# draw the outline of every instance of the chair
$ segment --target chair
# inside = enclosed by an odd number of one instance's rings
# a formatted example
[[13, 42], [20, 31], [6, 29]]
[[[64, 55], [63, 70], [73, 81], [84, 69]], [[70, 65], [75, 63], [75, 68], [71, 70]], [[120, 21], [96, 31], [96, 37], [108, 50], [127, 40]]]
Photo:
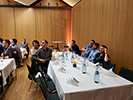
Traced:
[[23, 55], [26, 56], [27, 59], [29, 55], [29, 49], [28, 45], [25, 49], [27, 50], [27, 54]]
[[34, 77], [36, 76], [32, 74], [34, 73], [33, 72], [31, 68], [27, 63], [26, 61], [27, 68], [29, 72], [29, 75], [32, 81], [31, 81], [28, 91], [30, 91], [31, 86], [34, 80], [35, 83], [39, 82], [37, 80], [39, 79]]
[[18, 53], [18, 51], [14, 51], [14, 57], [16, 65], [19, 65], [20, 63]]
[[54, 83], [50, 77], [50, 76], [43, 72], [41, 68], [41, 66], [39, 66], [39, 69], [42, 75], [42, 77], [44, 80], [46, 84], [47, 88], [48, 91], [53, 93], [56, 92], [56, 88]]
[[64, 46], [64, 48], [69, 48], [69, 46]]
[[40, 65], [39, 66], [39, 70], [43, 76], [45, 80], [45, 81], [49, 81], [52, 80], [48, 74], [44, 73]]
[[52, 49], [59, 50], [57, 49], [59, 48], [55, 47]]
[[54, 93], [50, 95], [47, 95], [46, 88], [43, 82], [43, 81], [39, 75], [38, 79], [38, 83], [40, 87], [45, 98], [45, 100], [60, 100], [60, 99], [57, 93]]
[[37, 61], [35, 60], [31, 60], [32, 64], [31, 62], [31, 66], [33, 73], [33, 75], [36, 75], [39, 71], [39, 66]]
[[51, 45], [48, 47], [52, 48], [55, 47]]
[[132, 82], [133, 82], [133, 70], [128, 69], [124, 67], [121, 67], [121, 68], [118, 75]]
[[111, 70], [109, 69], [114, 68], [112, 69], [114, 72], [116, 64], [114, 64], [110, 62], [104, 62], [103, 64], [103, 68], [108, 69], [106, 70]]

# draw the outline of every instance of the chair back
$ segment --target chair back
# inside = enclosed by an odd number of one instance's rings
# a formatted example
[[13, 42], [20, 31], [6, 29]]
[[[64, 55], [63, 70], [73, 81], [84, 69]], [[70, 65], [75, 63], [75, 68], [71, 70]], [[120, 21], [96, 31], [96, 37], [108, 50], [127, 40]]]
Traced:
[[41, 73], [43, 80], [44, 78], [45, 84], [47, 81], [45, 78], [44, 73], [46, 75], [43, 71], [41, 67], [42, 66], [39, 66], [39, 70]]
[[31, 66], [33, 73], [33, 75], [36, 75], [39, 71], [39, 65], [37, 61], [33, 60], [30, 61], [32, 62]]
[[40, 87], [45, 98], [45, 100], [47, 100], [47, 95], [48, 97], [46, 90], [46, 88], [41, 77], [40, 78], [40, 74], [38, 78], [38, 83]]
[[14, 51], [14, 57], [16, 65], [20, 63], [19, 60], [18, 51]]
[[114, 69], [112, 69], [114, 72], [116, 64], [114, 64], [110, 62], [104, 62], [103, 64], [103, 68], [107, 69], [108, 70], [112, 68]]
[[121, 68], [118, 75], [132, 82], [133, 82], [133, 70], [128, 69], [124, 67], [121, 67]]
[[31, 68], [27, 63], [26, 61], [27, 68], [29, 72], [29, 74], [31, 79], [34, 80], [34, 77], [33, 72]]

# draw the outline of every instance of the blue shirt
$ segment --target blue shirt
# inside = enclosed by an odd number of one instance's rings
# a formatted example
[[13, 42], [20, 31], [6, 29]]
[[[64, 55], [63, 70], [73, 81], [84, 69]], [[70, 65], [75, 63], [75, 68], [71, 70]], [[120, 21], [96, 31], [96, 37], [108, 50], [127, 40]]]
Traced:
[[89, 55], [87, 59], [90, 61], [93, 61], [95, 58], [97, 54], [98, 52], [99, 54], [99, 50], [94, 50], [96, 51], [92, 50]]
[[4, 50], [3, 46], [2, 48], [2, 43], [0, 43], [0, 51], [3, 52]]
[[26, 41], [24, 44], [23, 42], [20, 46], [20, 47], [25, 48], [29, 45], [28, 44]]
[[88, 52], [88, 55], [84, 52], [82, 54], [83, 57], [88, 57], [88, 56], [90, 53], [93, 49], [93, 47], [88, 45], [86, 45], [85, 48]]

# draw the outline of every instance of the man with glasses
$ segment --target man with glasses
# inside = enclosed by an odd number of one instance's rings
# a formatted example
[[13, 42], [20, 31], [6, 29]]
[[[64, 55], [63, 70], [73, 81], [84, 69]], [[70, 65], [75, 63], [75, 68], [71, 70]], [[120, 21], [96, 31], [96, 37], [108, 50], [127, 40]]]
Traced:
[[109, 59], [109, 55], [107, 53], [107, 47], [105, 45], [101, 45], [100, 49], [100, 53], [97, 53], [96, 57], [95, 58], [92, 62], [95, 63], [99, 62], [100, 63], [107, 62], [111, 61]]
[[50, 59], [51, 61], [52, 55], [52, 50], [46, 46], [48, 46], [48, 41], [47, 40], [43, 40], [41, 43], [42, 48], [39, 49], [31, 56], [31, 60], [35, 60], [41, 65], [42, 69], [46, 74], [47, 72], [47, 70]]

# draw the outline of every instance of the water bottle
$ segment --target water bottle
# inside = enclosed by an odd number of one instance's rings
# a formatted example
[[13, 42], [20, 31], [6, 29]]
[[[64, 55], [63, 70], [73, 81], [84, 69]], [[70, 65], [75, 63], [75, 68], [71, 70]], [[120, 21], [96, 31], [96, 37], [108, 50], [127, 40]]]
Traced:
[[67, 61], [68, 57], [67, 50], [65, 54], [66, 59]]
[[63, 48], [62, 57], [62, 63], [66, 62], [64, 60], [64, 50]]
[[71, 62], [72, 64], [74, 60], [74, 56], [72, 52]]
[[94, 76], [94, 81], [95, 83], [99, 83], [99, 73], [98, 66], [97, 64], [96, 69]]
[[63, 49], [63, 54], [65, 51], [63, 47]]
[[85, 74], [86, 74], [86, 69], [85, 58], [84, 61], [82, 68], [82, 73]]

